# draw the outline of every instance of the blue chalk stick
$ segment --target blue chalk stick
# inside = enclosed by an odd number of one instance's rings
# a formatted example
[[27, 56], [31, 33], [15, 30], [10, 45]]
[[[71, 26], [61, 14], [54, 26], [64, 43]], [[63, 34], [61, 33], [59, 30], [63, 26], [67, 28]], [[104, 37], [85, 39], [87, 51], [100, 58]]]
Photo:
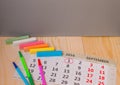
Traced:
[[56, 50], [58, 51], [49, 51], [37, 52], [37, 57], [61, 57], [62, 55], [62, 51], [60, 50]]

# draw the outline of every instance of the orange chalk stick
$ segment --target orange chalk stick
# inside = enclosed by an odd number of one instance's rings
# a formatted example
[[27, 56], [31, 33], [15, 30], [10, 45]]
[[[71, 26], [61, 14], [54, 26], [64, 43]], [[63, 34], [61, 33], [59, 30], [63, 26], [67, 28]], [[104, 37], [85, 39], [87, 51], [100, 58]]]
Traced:
[[48, 47], [48, 44], [40, 44], [38, 45], [34, 45], [26, 47], [23, 48], [24, 51], [29, 51], [30, 49], [37, 48], [41, 48]]

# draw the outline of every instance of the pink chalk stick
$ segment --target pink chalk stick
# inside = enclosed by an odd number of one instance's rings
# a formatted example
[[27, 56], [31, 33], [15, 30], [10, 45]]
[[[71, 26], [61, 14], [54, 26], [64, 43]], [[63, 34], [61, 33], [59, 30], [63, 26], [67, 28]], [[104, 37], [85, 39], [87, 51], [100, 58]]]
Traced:
[[34, 41], [36, 42], [32, 42], [24, 43], [19, 45], [19, 49], [21, 49], [21, 50], [25, 47], [33, 46], [34, 45], [43, 44], [45, 42], [43, 41]]

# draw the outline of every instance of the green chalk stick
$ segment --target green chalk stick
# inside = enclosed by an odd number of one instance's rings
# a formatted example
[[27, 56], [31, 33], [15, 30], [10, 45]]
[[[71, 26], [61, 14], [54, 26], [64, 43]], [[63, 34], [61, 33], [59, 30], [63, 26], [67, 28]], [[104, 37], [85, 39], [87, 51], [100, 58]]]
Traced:
[[14, 40], [15, 41], [25, 39], [29, 38], [29, 35], [24, 35], [26, 36], [23, 36], [12, 38], [6, 40], [6, 44], [12, 44]]

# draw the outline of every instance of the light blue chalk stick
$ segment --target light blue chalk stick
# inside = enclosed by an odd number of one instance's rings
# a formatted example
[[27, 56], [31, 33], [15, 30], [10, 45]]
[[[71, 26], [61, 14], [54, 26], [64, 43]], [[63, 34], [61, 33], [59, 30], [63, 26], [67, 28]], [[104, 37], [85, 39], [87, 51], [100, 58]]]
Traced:
[[37, 54], [37, 57], [61, 57], [63, 53], [62, 52], [61, 50], [56, 50], [58, 51], [49, 51], [37, 52], [36, 56]]

